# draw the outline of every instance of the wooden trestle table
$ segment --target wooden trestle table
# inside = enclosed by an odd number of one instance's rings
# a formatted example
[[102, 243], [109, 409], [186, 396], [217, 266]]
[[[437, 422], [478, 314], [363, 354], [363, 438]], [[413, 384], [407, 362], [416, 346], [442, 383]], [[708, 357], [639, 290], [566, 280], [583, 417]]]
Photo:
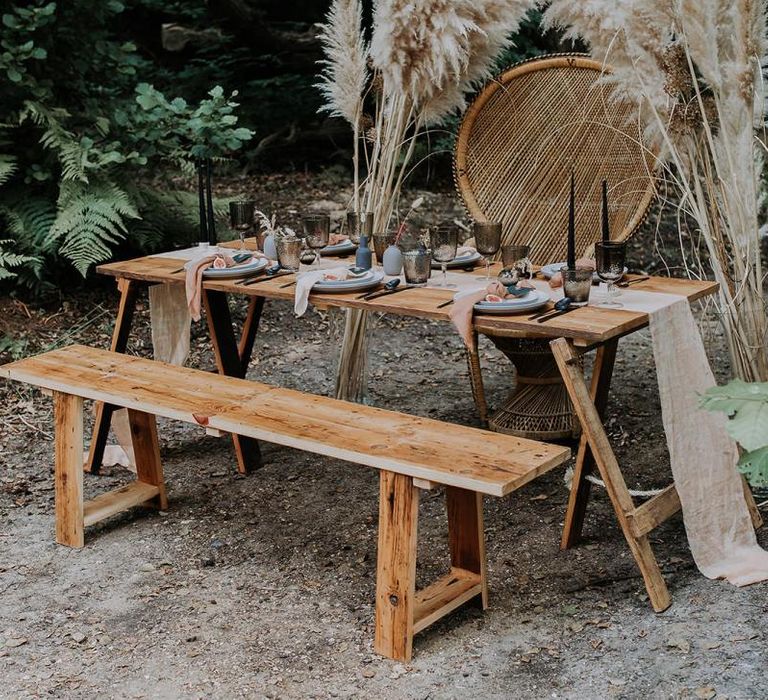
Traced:
[[[644, 578], [652, 606], [659, 612], [672, 602], [648, 540], [648, 533], [681, 508], [674, 484], [641, 505], [635, 506], [602, 425], [619, 338], [648, 327], [648, 314], [629, 310], [587, 306], [541, 324], [528, 318], [530, 314], [504, 316], [474, 315], [474, 332], [491, 337], [551, 339], [553, 351], [583, 430], [580, 440], [560, 548], [566, 549], [576, 544], [581, 535], [589, 493], [588, 475], [597, 467], [605, 484], [622, 530]], [[272, 299], [293, 301], [295, 288], [283, 286], [293, 278], [284, 276], [251, 285], [238, 284], [236, 280], [205, 280], [203, 287], [203, 304], [219, 373], [237, 377], [245, 377], [265, 302]], [[155, 284], [184, 284], [185, 274], [177, 271], [185, 261], [168, 257], [151, 256], [101, 265], [96, 271], [116, 278], [121, 297], [110, 349], [125, 353], [138, 292], [143, 288]], [[450, 307], [437, 308], [455, 292], [447, 289], [428, 287], [411, 289], [369, 301], [355, 299], [358, 293], [310, 294], [310, 303], [318, 306], [363, 309], [374, 312], [449, 322]], [[633, 285], [633, 289], [686, 296], [691, 302], [716, 293], [718, 286], [715, 282], [653, 277]], [[113, 407], [98, 404], [94, 430], [86, 471], [97, 471], [106, 444]], [[243, 473], [260, 466], [261, 456], [257, 441], [233, 435], [238, 468]], [[246, 320], [237, 338], [228, 303], [228, 295], [244, 295], [250, 300]], [[477, 352], [468, 354], [473, 392], [482, 418], [486, 410]], [[596, 352], [590, 384], [586, 385], [578, 358], [592, 349]], [[749, 489], [745, 489], [756, 526], [759, 520]]]

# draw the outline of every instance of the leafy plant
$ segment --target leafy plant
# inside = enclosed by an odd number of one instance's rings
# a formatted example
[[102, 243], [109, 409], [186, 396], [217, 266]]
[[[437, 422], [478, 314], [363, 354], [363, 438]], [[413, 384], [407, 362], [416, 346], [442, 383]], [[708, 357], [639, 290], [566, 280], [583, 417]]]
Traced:
[[254, 135], [252, 131], [237, 124], [235, 93], [227, 95], [221, 87], [210, 89], [204, 98], [193, 104], [180, 97], [169, 98], [139, 76], [153, 73], [152, 63], [138, 54], [135, 44], [122, 38], [120, 18], [126, 7], [116, 0], [98, 3], [82, 0], [61, 3], [38, 0], [24, 4], [8, 3], [0, 19], [0, 72], [8, 83], [0, 113], [0, 280], [42, 290], [46, 278], [60, 270], [64, 259], [84, 276], [92, 264], [108, 259], [115, 247], [129, 240], [148, 247], [162, 243], [165, 229], [144, 222], [145, 216], [158, 212], [157, 199], [141, 193], [140, 177], [171, 165], [185, 167], [194, 157], [226, 158]]
[[740, 471], [745, 474], [752, 486], [763, 487], [768, 486], [768, 382], [758, 383], [750, 383], [737, 379], [723, 386], [714, 387], [708, 390], [702, 400], [702, 407], [708, 410], [723, 412], [729, 417], [727, 427], [729, 433], [745, 451], [738, 463]]

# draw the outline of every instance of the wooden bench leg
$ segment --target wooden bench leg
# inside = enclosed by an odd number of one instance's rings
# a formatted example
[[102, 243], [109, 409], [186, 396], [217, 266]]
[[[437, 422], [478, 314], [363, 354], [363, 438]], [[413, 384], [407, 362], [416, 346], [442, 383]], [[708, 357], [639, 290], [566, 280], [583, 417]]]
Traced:
[[375, 635], [374, 646], [377, 653], [396, 660], [407, 661], [411, 659], [413, 639], [413, 616], [415, 597], [416, 555], [419, 490], [414, 486], [410, 477], [381, 470], [380, 479], [379, 522], [377, 566]]
[[644, 580], [650, 601], [655, 611], [660, 612], [670, 606], [671, 598], [656, 559], [646, 535], [636, 536], [627, 514], [633, 514], [636, 509], [603, 426], [601, 418], [593, 402], [573, 350], [565, 339], [552, 340], [551, 346], [583, 430], [615, 511], [617, 519]]
[[488, 595], [481, 495], [461, 488], [446, 487], [446, 494], [451, 561], [450, 572], [419, 591], [415, 588], [419, 486], [432, 489], [433, 484], [382, 470], [380, 478], [380, 490], [375, 639], [374, 647], [378, 654], [405, 662], [411, 659], [414, 635], [467, 602], [477, 600], [483, 608], [487, 607]]
[[[560, 547], [563, 551], [573, 546], [580, 540], [590, 493], [590, 483], [586, 477], [593, 471], [595, 463], [586, 433], [582, 433], [577, 454]], [[618, 343], [618, 339], [613, 339], [598, 348], [593, 368], [590, 390], [590, 397], [602, 421], [605, 414]]]
[[[136, 280], [120, 279], [118, 285], [121, 295], [110, 348], [112, 352], [125, 353], [139, 290], [139, 284]], [[108, 438], [112, 416], [116, 407], [96, 401], [95, 408], [95, 418], [88, 459], [84, 467], [85, 471], [97, 474], [101, 466], [104, 452]]]
[[128, 413], [132, 444], [136, 459], [137, 479], [126, 485], [104, 493], [82, 504], [83, 522], [86, 527], [136, 506], [153, 507], [161, 509], [167, 509], [167, 501], [159, 450], [155, 416], [128, 408]]
[[83, 486], [83, 398], [54, 391], [55, 445], [55, 489], [56, 539], [57, 543], [73, 547], [84, 547]]
[[454, 487], [447, 486], [445, 490], [448, 520], [449, 543], [451, 556], [451, 567], [479, 575], [480, 587], [479, 600], [483, 610], [488, 607], [487, 575], [484, 531], [482, 494]]
[[152, 503], [161, 510], [166, 510], [168, 506], [159, 449], [158, 437], [155, 416], [144, 412], [128, 409], [131, 434], [137, 469], [137, 481], [158, 487], [159, 493], [152, 500], [145, 503], [146, 506]]

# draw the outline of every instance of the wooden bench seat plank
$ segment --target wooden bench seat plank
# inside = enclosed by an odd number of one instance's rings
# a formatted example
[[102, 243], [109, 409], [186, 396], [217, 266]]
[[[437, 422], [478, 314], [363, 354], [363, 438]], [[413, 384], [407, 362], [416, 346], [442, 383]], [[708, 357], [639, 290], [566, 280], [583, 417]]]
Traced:
[[82, 346], [72, 346], [0, 367], [0, 375], [48, 389], [73, 394], [222, 431], [239, 434], [332, 457], [495, 496], [503, 496], [550, 469], [563, 463], [571, 453], [567, 448], [365, 406], [235, 378], [170, 365]]

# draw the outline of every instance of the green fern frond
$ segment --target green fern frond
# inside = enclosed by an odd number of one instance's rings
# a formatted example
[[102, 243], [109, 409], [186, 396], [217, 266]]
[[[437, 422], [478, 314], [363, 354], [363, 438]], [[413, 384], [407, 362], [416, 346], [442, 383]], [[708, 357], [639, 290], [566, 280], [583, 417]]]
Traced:
[[0, 185], [5, 184], [16, 172], [18, 167], [16, 157], [8, 154], [0, 154]]
[[49, 109], [38, 103], [28, 101], [19, 121], [30, 119], [44, 130], [39, 142], [47, 149], [56, 152], [62, 169], [62, 181], [79, 181], [85, 183], [89, 182], [86, 172], [87, 155], [76, 136], [64, 127], [61, 120], [69, 115], [65, 110], [57, 109]]
[[91, 265], [109, 259], [113, 245], [124, 239], [127, 231], [126, 220], [139, 218], [139, 214], [127, 193], [112, 183], [102, 183], [86, 186], [73, 182], [64, 182], [61, 187], [58, 205], [58, 214], [45, 242], [46, 246], [58, 244], [60, 254], [71, 261], [77, 270], [84, 276]]
[[7, 250], [8, 246], [12, 245], [16, 242], [7, 238], [0, 240], [0, 281], [16, 278], [17, 274], [14, 270], [19, 268], [25, 265], [37, 262], [36, 257], [17, 253]]
[[56, 205], [50, 198], [38, 195], [34, 196], [24, 195], [16, 188], [5, 195], [0, 202], [0, 215], [9, 234], [13, 236], [21, 250], [47, 253], [56, 251], [46, 246], [46, 240], [56, 217]]

